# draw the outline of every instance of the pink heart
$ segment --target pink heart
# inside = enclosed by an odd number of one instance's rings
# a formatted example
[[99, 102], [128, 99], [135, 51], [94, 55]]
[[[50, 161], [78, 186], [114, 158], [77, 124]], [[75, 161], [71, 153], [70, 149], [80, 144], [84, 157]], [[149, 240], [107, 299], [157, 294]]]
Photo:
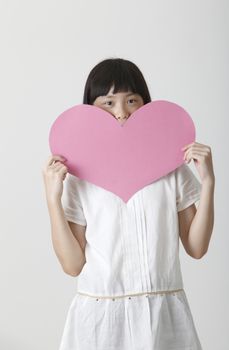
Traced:
[[138, 190], [164, 176], [184, 163], [182, 147], [195, 141], [195, 126], [189, 114], [181, 107], [175, 103], [163, 100], [157, 100], [148, 103], [141, 107], [132, 114], [124, 124], [120, 124], [111, 114], [93, 105], [82, 104], [74, 106], [65, 111], [56, 119], [51, 127], [49, 137], [49, 143], [52, 154], [61, 155], [67, 159], [66, 164], [69, 173], [112, 192], [127, 202]]

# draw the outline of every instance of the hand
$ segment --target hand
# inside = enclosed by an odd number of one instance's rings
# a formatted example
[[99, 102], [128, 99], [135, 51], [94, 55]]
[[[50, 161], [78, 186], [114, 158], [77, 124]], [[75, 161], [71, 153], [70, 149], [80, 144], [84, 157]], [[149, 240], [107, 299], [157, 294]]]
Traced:
[[62, 157], [57, 155], [51, 155], [45, 163], [42, 169], [43, 178], [44, 180], [47, 200], [60, 200], [63, 192], [63, 181], [65, 178], [68, 170], [66, 166], [60, 162], [62, 161], [63, 162], [67, 160]]
[[186, 151], [184, 153], [184, 158], [183, 158], [188, 164], [193, 159], [196, 167], [200, 176], [202, 183], [205, 182], [209, 181], [213, 184], [215, 179], [213, 168], [212, 156], [211, 149], [209, 146], [195, 142], [194, 142], [190, 144], [189, 144], [182, 148], [182, 151]]

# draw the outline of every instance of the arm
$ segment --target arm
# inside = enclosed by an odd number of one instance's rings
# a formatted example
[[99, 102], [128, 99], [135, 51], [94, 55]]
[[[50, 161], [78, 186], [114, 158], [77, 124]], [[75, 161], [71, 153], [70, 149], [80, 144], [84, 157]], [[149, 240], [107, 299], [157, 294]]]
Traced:
[[198, 259], [202, 257], [207, 253], [208, 248], [210, 240], [212, 233], [214, 222], [214, 181], [207, 181], [202, 183], [202, 186], [200, 200], [197, 210], [194, 204], [183, 210], [178, 212], [180, 232], [180, 237], [183, 245], [187, 253], [194, 258]]
[[202, 181], [202, 186], [199, 205], [198, 205], [197, 211], [193, 203], [193, 205], [178, 213], [181, 239], [188, 254], [197, 259], [202, 257], [207, 252], [214, 224], [214, 198], [215, 178], [213, 168], [212, 156], [210, 147], [196, 142], [186, 146], [181, 150], [185, 150], [184, 158], [188, 164], [193, 159]]
[[62, 266], [64, 271], [68, 274], [73, 276], [77, 276], [80, 272], [85, 262], [84, 246], [80, 244], [78, 240], [76, 239], [76, 235], [81, 235], [85, 231], [85, 227], [81, 225], [75, 224], [74, 229], [75, 235], [73, 233], [67, 220], [66, 220], [61, 202], [61, 200], [48, 200], [48, 208], [50, 217], [52, 240], [54, 249], [57, 256]]

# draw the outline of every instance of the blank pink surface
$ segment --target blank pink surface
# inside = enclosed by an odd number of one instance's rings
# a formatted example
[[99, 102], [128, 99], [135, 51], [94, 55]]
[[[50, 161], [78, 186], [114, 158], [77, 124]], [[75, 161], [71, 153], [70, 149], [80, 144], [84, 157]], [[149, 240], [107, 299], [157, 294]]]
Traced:
[[133, 113], [125, 123], [121, 125], [111, 114], [95, 106], [83, 104], [74, 106], [65, 111], [56, 119], [51, 127], [49, 135], [49, 143], [52, 154], [64, 156], [67, 160], [65, 163], [68, 168], [69, 173], [114, 193], [126, 202], [140, 189], [172, 171], [184, 163], [183, 158], [184, 152], [180, 150], [185, 145], [195, 141], [195, 126], [189, 114], [181, 107], [175, 103], [163, 100], [157, 100], [146, 104]]

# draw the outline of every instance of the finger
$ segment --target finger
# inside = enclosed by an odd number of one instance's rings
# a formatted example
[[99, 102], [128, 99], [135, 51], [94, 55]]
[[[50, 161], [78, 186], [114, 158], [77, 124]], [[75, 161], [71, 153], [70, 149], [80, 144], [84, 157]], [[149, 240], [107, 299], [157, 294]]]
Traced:
[[63, 165], [60, 163], [56, 163], [50, 166], [51, 170], [56, 171], [58, 171]]
[[193, 156], [194, 154], [198, 154], [202, 156], [206, 156], [208, 154], [206, 150], [200, 149], [190, 149], [186, 151], [184, 155], [183, 159]]
[[193, 142], [189, 144], [188, 144], [181, 148], [181, 150], [184, 150], [188, 148], [193, 145], [194, 145], [194, 142]]
[[199, 142], [195, 142], [191, 143], [183, 147], [181, 150], [184, 150], [191, 147], [192, 145], [192, 148], [199, 149], [210, 149], [210, 147], [204, 144], [198, 143]]
[[61, 161], [67, 161], [65, 160], [67, 159], [62, 156], [56, 155], [52, 155], [48, 158], [47, 165], [48, 166], [49, 166], [53, 164], [54, 163], [56, 163], [54, 162], [58, 160]]
[[53, 169], [54, 169], [58, 166], [63, 166], [62, 162], [58, 161], [55, 161], [54, 163], [49, 166], [50, 167]]
[[205, 145], [195, 144], [191, 147], [189, 148], [192, 149], [196, 151], [204, 151], [208, 152], [210, 151], [210, 147], [209, 147]]
[[205, 155], [201, 153], [193, 152], [188, 155], [187, 156], [185, 162], [189, 163], [192, 159], [200, 161], [205, 158]]
[[68, 172], [68, 170], [66, 166], [63, 166], [63, 167], [59, 169], [59, 170], [61, 174], [66, 176], [66, 175]]
[[52, 169], [57, 172], [63, 169], [64, 169], [65, 172], [68, 170], [66, 166], [60, 163], [59, 164], [52, 166]]

